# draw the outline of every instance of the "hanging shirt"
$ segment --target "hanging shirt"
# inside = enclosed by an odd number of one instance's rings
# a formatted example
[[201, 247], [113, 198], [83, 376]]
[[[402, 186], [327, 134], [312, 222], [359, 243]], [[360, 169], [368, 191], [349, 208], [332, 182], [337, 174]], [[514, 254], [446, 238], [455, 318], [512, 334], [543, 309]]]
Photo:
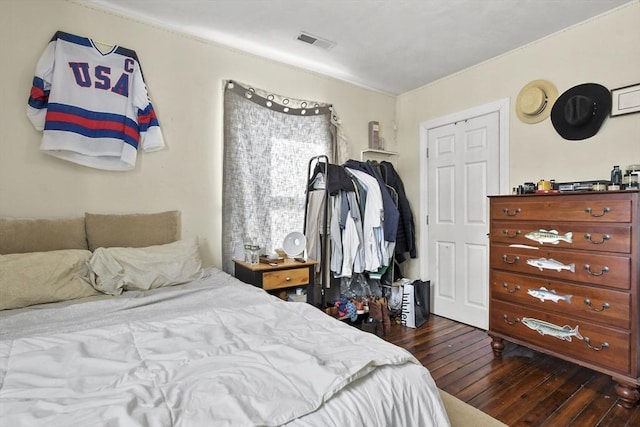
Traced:
[[[353, 260], [353, 273], [362, 273], [364, 270], [364, 248], [363, 244], [364, 240], [363, 231], [363, 226], [359, 203], [358, 202], [357, 191], [347, 192], [347, 197], [349, 208], [349, 215], [352, 220], [352, 225], [345, 228], [343, 242], [347, 240], [351, 241], [352, 248], [351, 250], [356, 252], [352, 254]], [[351, 235], [355, 232], [356, 236]]]
[[[322, 239], [326, 234], [324, 228], [324, 215], [325, 191], [321, 190], [317, 191], [310, 191], [309, 194], [307, 209], [307, 215], [305, 229], [307, 256], [311, 259], [320, 260], [324, 259], [322, 252]], [[316, 264], [316, 272], [322, 271], [323, 263]]]
[[342, 198], [340, 194], [330, 196], [331, 205], [330, 236], [331, 247], [330, 266], [330, 270], [336, 274], [336, 277], [339, 277], [342, 269], [343, 259], [343, 251], [342, 232], [340, 224], [340, 219], [342, 207]]
[[116, 46], [103, 54], [90, 39], [58, 31], [48, 44], [37, 65], [27, 109], [27, 116], [37, 130], [44, 130], [40, 149], [46, 153], [81, 165], [108, 170], [129, 170], [135, 167], [137, 152], [139, 145], [145, 151], [154, 151], [164, 148], [164, 143], [154, 109], [150, 102], [136, 53], [131, 50]]
[[362, 186], [366, 188], [366, 206], [363, 219], [363, 245], [365, 261], [364, 268], [367, 271], [377, 271], [379, 267], [383, 264], [383, 257], [387, 257], [386, 252], [382, 257], [380, 253], [384, 246], [383, 217], [383, 203], [379, 185], [375, 178], [362, 171], [349, 168], [345, 170], [359, 182]]
[[362, 223], [360, 215], [360, 211], [355, 192], [351, 191], [345, 193], [346, 198], [346, 203], [343, 198], [343, 207], [346, 206], [347, 212], [345, 219], [345, 226], [342, 232], [342, 246], [343, 261], [341, 275], [343, 277], [351, 277], [353, 273], [362, 273], [364, 270], [364, 256]]
[[343, 233], [342, 240], [343, 245], [342, 252], [342, 264], [340, 277], [351, 277], [353, 271], [355, 260], [360, 244], [357, 233], [355, 221], [351, 215], [348, 215], [346, 219], [345, 229]]

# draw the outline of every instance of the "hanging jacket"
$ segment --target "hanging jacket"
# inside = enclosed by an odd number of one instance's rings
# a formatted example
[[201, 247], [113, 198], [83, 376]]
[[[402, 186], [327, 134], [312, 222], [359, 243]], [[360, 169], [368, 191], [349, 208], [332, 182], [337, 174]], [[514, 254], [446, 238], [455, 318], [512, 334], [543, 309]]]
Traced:
[[350, 159], [343, 165], [346, 167], [364, 172], [375, 178], [378, 182], [382, 196], [384, 215], [384, 221], [383, 225], [385, 241], [391, 242], [395, 242], [398, 229], [398, 223], [400, 215], [397, 207], [394, 201], [386, 187], [386, 185], [379, 173], [370, 165], [366, 163]]
[[[353, 183], [344, 169], [340, 166], [332, 164], [318, 163], [315, 167], [312, 176], [316, 176], [319, 174], [323, 174], [326, 176], [325, 180], [325, 184], [329, 194], [333, 195], [337, 194], [339, 190], [348, 191], [354, 191]], [[326, 173], [324, 172], [326, 166]]]
[[405, 260], [405, 254], [407, 251], [412, 259], [417, 257], [415, 241], [415, 228], [414, 217], [404, 187], [402, 180], [391, 163], [383, 160], [380, 164], [383, 177], [386, 183], [393, 188], [394, 188], [398, 196], [398, 208], [400, 216], [396, 238], [395, 256], [399, 263]]

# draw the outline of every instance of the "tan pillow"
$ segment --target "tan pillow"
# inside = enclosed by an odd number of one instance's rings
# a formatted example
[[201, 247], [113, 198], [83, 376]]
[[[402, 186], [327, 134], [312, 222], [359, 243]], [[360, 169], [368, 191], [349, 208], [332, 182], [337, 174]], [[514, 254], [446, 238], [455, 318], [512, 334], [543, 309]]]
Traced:
[[160, 213], [146, 214], [107, 215], [86, 213], [85, 218], [86, 231], [89, 249], [93, 251], [100, 247], [145, 247], [170, 243], [180, 239], [180, 211], [169, 211]]
[[120, 295], [123, 291], [138, 290], [145, 290], [184, 283], [200, 278], [202, 274], [202, 263], [198, 248], [197, 239], [182, 240], [168, 244], [141, 248], [125, 248], [121, 247], [99, 248], [93, 253], [90, 262], [92, 285], [101, 292], [113, 295]]
[[89, 269], [87, 264], [92, 254], [87, 250], [70, 250], [16, 254], [0, 255], [0, 310], [24, 307], [36, 304], [76, 299], [98, 294], [89, 281]]
[[39, 252], [67, 249], [87, 249], [84, 218], [64, 219], [10, 219], [2, 218], [0, 222], [0, 254]]

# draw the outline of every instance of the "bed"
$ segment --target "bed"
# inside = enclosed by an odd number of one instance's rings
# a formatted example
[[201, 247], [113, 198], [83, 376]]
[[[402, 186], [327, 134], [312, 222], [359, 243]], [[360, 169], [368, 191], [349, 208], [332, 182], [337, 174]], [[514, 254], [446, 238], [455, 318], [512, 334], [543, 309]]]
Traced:
[[307, 303], [285, 302], [214, 268], [202, 268], [196, 239], [180, 239], [180, 212], [175, 211], [152, 214], [124, 215], [87, 215], [69, 220], [30, 220], [0, 219], [0, 417], [7, 426], [82, 426], [93, 425], [128, 426], [447, 426], [449, 421], [433, 379], [427, 370], [407, 351], [336, 320]]

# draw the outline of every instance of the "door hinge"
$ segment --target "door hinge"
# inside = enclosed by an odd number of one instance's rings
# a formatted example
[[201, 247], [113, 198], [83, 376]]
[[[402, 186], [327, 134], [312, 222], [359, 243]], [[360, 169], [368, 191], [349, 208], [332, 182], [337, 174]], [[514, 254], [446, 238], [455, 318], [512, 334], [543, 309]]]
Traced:
[[426, 225], [429, 225], [429, 217], [427, 214], [426, 219]]
[[429, 150], [430, 149], [426, 148], [426, 158], [429, 158]]

